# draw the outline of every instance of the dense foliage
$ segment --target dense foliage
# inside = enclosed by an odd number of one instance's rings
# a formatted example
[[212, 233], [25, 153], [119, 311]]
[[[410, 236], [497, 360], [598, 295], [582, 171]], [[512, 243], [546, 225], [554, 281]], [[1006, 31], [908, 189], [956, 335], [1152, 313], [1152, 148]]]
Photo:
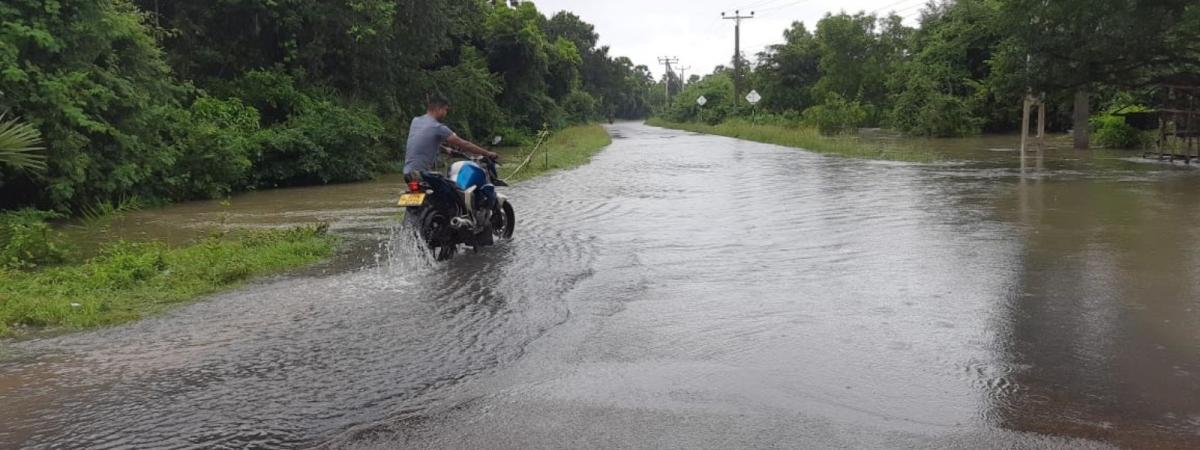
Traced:
[[[1091, 103], [1119, 107], [1150, 102], [1156, 82], [1200, 71], [1200, 4], [1192, 0], [1149, 1], [1145, 0], [1060, 1], [1024, 0], [932, 0], [920, 12], [919, 27], [903, 26], [900, 16], [859, 13], [827, 14], [812, 31], [799, 21], [783, 32], [783, 42], [764, 49], [742, 84], [759, 91], [764, 99], [755, 110], [742, 99], [733, 102], [730, 74], [723, 67], [685, 87], [671, 87], [679, 95], [657, 113], [667, 120], [717, 123], [729, 117], [770, 114], [831, 133], [855, 127], [891, 127], [914, 135], [946, 137], [1019, 130], [1022, 99], [1026, 92], [1046, 93], [1049, 129], [1088, 128], [1086, 113], [1082, 123], [1071, 113], [1078, 93]], [[1100, 145], [1142, 145], [1133, 134], [1113, 142], [1113, 131], [1120, 116], [1092, 119], [1093, 125], [1107, 124]], [[711, 102], [702, 108], [693, 103], [701, 93]], [[662, 83], [680, 83], [669, 76], [655, 89], [662, 92]]]
[[71, 213], [86, 205], [132, 195], [162, 201], [218, 197], [235, 191], [265, 187], [361, 180], [394, 166], [400, 160], [409, 120], [422, 112], [425, 98], [432, 92], [442, 92], [454, 102], [449, 125], [465, 137], [478, 140], [497, 133], [518, 144], [537, 130], [585, 122], [609, 114], [628, 119], [648, 115], [649, 69], [609, 55], [591, 25], [566, 11], [547, 18], [528, 2], [516, 7], [486, 0], [224, 0], [217, 2], [169, 2], [149, 0], [8, 0], [0, 4], [0, 113], [9, 112], [40, 132], [44, 143], [45, 171], [28, 171], [0, 159], [0, 209], [32, 205]]

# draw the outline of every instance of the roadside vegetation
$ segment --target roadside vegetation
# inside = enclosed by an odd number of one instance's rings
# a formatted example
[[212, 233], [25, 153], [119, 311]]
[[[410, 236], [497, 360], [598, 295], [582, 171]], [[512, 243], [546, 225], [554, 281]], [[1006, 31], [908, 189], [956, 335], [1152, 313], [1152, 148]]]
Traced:
[[[601, 124], [589, 124], [570, 127], [550, 134], [546, 141], [536, 154], [531, 154], [534, 150], [533, 145], [526, 148], [507, 148], [498, 150], [505, 162], [505, 167], [500, 170], [501, 178], [510, 183], [515, 183], [533, 178], [551, 171], [574, 168], [588, 163], [592, 156], [612, 143], [612, 139]], [[520, 171], [513, 174], [526, 159], [530, 160]], [[548, 153], [548, 165], [546, 157]]]
[[[740, 96], [733, 96], [733, 62], [717, 67], [710, 75], [681, 80], [671, 73], [658, 81], [650, 96], [658, 123], [685, 124], [693, 130], [745, 136], [770, 134], [769, 142], [797, 141], [816, 151], [833, 146], [846, 153], [840, 142], [827, 143], [814, 137], [812, 130], [831, 137], [861, 128], [887, 128], [918, 137], [959, 137], [987, 133], [1015, 133], [1020, 130], [1022, 105], [1025, 93], [1045, 94], [1048, 131], [1090, 135], [1090, 145], [1114, 148], [1139, 148], [1150, 145], [1146, 134], [1126, 125], [1122, 114], [1164, 102], [1167, 92], [1157, 86], [1175, 80], [1193, 80], [1200, 69], [1200, 4], [1193, 1], [1146, 2], [1121, 0], [1043, 2], [1039, 0], [933, 0], [917, 10], [917, 27], [895, 13], [830, 13], [813, 25], [796, 22], [782, 33], [780, 42], [739, 58], [743, 71]], [[761, 93], [762, 101], [754, 108], [743, 98], [751, 88]], [[1073, 115], [1077, 105], [1085, 107], [1090, 114]], [[806, 130], [783, 134], [781, 128]], [[696, 102], [702, 95], [707, 101], [703, 106]], [[866, 149], [859, 156], [875, 157]], [[744, 124], [756, 116], [754, 127]]]
[[[99, 254], [80, 263], [45, 267], [38, 270], [22, 270], [21, 265], [0, 265], [0, 336], [17, 336], [43, 330], [74, 330], [125, 323], [159, 311], [169, 306], [234, 287], [251, 278], [306, 265], [331, 255], [337, 239], [326, 234], [323, 226], [280, 230], [238, 230], [215, 234], [187, 247], [171, 248], [161, 243], [117, 241], [103, 245]], [[43, 256], [56, 253], [57, 239], [52, 231], [44, 233], [45, 241], [36, 246]], [[47, 263], [65, 259], [65, 255], [57, 254], [51, 259], [42, 259]]]

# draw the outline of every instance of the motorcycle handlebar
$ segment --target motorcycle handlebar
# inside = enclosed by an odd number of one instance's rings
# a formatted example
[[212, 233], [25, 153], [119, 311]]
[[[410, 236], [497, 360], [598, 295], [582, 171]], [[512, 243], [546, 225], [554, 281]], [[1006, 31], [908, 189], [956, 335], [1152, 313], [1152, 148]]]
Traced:
[[469, 154], [461, 150], [452, 147], [446, 146], [447, 153], [450, 157], [455, 158], [460, 158], [469, 160], [474, 161], [487, 161], [496, 162], [496, 160], [485, 156]]

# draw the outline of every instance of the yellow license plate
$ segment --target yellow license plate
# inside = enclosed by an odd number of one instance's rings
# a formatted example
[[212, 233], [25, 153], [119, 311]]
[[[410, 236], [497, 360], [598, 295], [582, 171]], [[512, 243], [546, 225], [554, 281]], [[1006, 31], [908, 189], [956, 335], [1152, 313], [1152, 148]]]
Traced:
[[399, 199], [398, 206], [408, 207], [421, 206], [425, 200], [426, 194], [424, 193], [411, 193], [409, 194], [402, 194]]

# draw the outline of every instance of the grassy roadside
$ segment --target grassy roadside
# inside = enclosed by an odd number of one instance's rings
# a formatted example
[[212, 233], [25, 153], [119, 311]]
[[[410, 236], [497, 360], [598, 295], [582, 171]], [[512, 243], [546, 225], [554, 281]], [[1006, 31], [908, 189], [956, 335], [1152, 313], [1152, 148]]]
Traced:
[[101, 254], [79, 265], [59, 266], [31, 272], [0, 268], [0, 337], [25, 335], [44, 330], [78, 330], [128, 322], [159, 311], [170, 305], [188, 301], [239, 285], [250, 278], [306, 265], [331, 255], [337, 240], [326, 234], [324, 226], [279, 230], [239, 230], [223, 235], [217, 235], [190, 246], [174, 248], [155, 242], [138, 243], [118, 242], [106, 245]]
[[[498, 149], [506, 166], [500, 170], [500, 177], [511, 184], [527, 180], [552, 171], [573, 168], [589, 163], [591, 157], [612, 143], [612, 139], [601, 124], [588, 124], [570, 127], [553, 133], [548, 137], [547, 141], [526, 167], [522, 168], [516, 175], [512, 175], [512, 171], [517, 169], [529, 154], [530, 148], [518, 148]], [[543, 149], [549, 152], [549, 166], [544, 163]]]
[[945, 159], [945, 156], [933, 151], [905, 146], [874, 144], [852, 136], [824, 136], [811, 128], [791, 128], [782, 126], [753, 124], [741, 119], [732, 119], [717, 125], [711, 125], [700, 123], [675, 123], [652, 117], [646, 124], [653, 126], [715, 135], [798, 148], [819, 153], [858, 158], [913, 162], [932, 162]]

